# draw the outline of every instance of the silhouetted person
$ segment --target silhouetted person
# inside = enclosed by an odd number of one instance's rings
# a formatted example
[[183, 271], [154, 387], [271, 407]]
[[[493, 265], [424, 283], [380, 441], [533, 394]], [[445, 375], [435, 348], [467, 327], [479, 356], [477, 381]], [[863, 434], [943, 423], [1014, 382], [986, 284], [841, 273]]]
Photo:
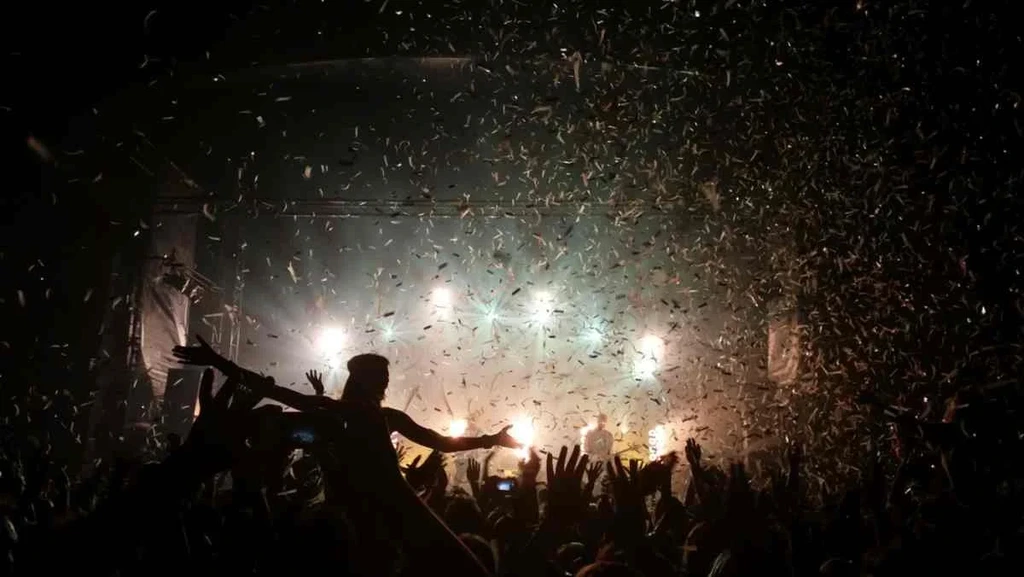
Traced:
[[[340, 400], [335, 400], [321, 394], [307, 395], [276, 385], [272, 377], [264, 377], [243, 369], [217, 353], [203, 340], [199, 339], [201, 345], [194, 347], [175, 347], [174, 354], [182, 363], [213, 366], [227, 375], [238, 375], [255, 393], [304, 412], [329, 411], [346, 412], [362, 408], [381, 410], [389, 431], [398, 433], [413, 442], [428, 448], [443, 452], [453, 452], [496, 447], [519, 448], [520, 444], [508, 434], [509, 425], [496, 434], [471, 437], [451, 437], [443, 435], [418, 424], [402, 411], [382, 406], [389, 381], [389, 362], [385, 357], [374, 354], [364, 354], [353, 357], [347, 363], [349, 374]], [[318, 393], [321, 388], [314, 385]]]

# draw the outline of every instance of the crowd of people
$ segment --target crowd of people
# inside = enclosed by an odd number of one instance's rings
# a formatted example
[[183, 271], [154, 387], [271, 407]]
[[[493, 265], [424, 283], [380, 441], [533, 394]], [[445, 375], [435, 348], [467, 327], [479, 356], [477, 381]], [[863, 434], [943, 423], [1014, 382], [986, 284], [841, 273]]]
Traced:
[[[388, 382], [388, 360], [375, 355], [357, 355], [348, 364], [350, 376], [339, 400], [327, 397], [315, 373], [310, 373], [313, 394], [296, 392], [226, 360], [202, 342], [174, 350], [180, 362], [208, 367], [201, 381], [198, 417], [185, 439], [168, 438], [157, 460], [106, 459], [78, 480], [53, 465], [47, 446], [5, 446], [1, 461], [4, 574], [53, 574], [68, 570], [98, 575], [210, 573], [267, 574], [313, 570], [355, 575], [666, 576], [1020, 574], [1024, 486], [1018, 456], [1022, 441], [1015, 424], [1001, 426], [991, 414], [971, 416], [981, 400], [960, 398], [941, 419], [925, 422], [911, 414], [894, 418], [895, 446], [876, 447], [857, 484], [812, 495], [804, 478], [806, 454], [791, 443], [765, 478], [754, 478], [742, 462], [720, 467], [710, 464], [696, 440], [688, 440], [683, 450], [649, 462], [594, 459], [578, 446], [543, 455], [532, 448], [513, 479], [491, 474], [489, 448], [519, 447], [506, 429], [491, 435], [450, 438], [420, 426], [401, 411], [381, 407]], [[393, 432], [434, 452], [406, 463], [391, 441]], [[467, 452], [453, 458], [464, 459], [468, 487], [453, 487], [446, 471], [446, 454]], [[594, 434], [585, 447], [603, 455], [604, 435]], [[672, 481], [687, 477], [685, 492], [674, 495]]]

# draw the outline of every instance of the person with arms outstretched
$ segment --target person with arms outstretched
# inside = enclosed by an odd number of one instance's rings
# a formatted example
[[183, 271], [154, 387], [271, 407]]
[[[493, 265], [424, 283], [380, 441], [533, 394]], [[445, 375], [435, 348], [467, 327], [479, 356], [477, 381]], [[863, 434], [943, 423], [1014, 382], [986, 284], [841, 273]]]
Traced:
[[323, 386], [320, 377], [312, 371], [307, 376], [316, 391], [316, 396], [303, 394], [277, 385], [271, 377], [264, 377], [243, 369], [217, 353], [200, 337], [199, 346], [175, 347], [174, 354], [179, 361], [188, 364], [213, 366], [227, 375], [238, 375], [255, 393], [303, 412], [328, 411], [349, 411], [363, 409], [381, 410], [391, 433], [396, 432], [411, 441], [427, 448], [446, 453], [497, 447], [519, 448], [520, 444], [508, 433], [511, 424], [495, 434], [470, 437], [449, 437], [420, 425], [402, 411], [382, 406], [389, 381], [389, 362], [385, 357], [374, 354], [363, 354], [352, 357], [347, 364], [349, 375], [339, 401], [322, 394]]
[[[344, 515], [359, 526], [373, 527], [382, 522], [394, 532], [386, 543], [401, 543], [409, 563], [428, 563], [442, 558], [453, 574], [484, 577], [489, 573], [465, 546], [419, 498], [401, 475], [396, 454], [389, 438], [391, 432], [398, 432], [413, 441], [443, 452], [502, 446], [519, 447], [505, 429], [495, 435], [461, 439], [446, 437], [417, 424], [403, 412], [381, 407], [388, 382], [388, 360], [376, 355], [360, 355], [349, 361], [350, 376], [340, 401], [320, 394], [319, 375], [307, 375], [318, 395], [305, 395], [276, 385], [273, 379], [242, 368], [217, 353], [199, 336], [199, 346], [175, 347], [173, 354], [181, 363], [212, 366], [255, 395], [274, 400], [303, 411], [295, 414], [313, 425], [320, 439], [314, 440], [313, 451], [326, 472], [327, 503], [343, 503]], [[362, 552], [356, 563], [365, 570], [359, 574], [382, 574], [393, 553], [377, 539], [371, 537], [356, 549]]]

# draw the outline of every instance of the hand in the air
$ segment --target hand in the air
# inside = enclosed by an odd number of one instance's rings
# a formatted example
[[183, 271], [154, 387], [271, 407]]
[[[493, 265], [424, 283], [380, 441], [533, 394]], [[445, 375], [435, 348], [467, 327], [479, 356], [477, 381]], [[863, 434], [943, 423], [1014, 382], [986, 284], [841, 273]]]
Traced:
[[522, 444], [510, 435], [508, 431], [512, 428], [512, 425], [508, 425], [502, 429], [499, 433], [493, 435], [493, 439], [494, 445], [512, 449], [518, 449], [522, 447]]
[[438, 482], [439, 476], [444, 474], [444, 454], [433, 450], [421, 463], [421, 457], [417, 456], [413, 461], [406, 469], [406, 479], [413, 488], [418, 489], [432, 489]]
[[315, 370], [310, 370], [305, 375], [310, 384], [312, 385], [317, 395], [320, 396], [324, 395], [325, 391], [325, 387], [322, 379], [323, 375]]
[[212, 393], [214, 378], [214, 370], [208, 369], [203, 373], [199, 394], [199, 414], [187, 438], [179, 450], [181, 454], [191, 457], [195, 465], [207, 475], [223, 470], [232, 464], [246, 448], [246, 439], [251, 431], [252, 408], [260, 401], [258, 396], [248, 394], [240, 391], [238, 381], [230, 378], [222, 385], [216, 395]]
[[576, 444], [570, 454], [566, 446], [562, 447], [556, 460], [550, 452], [547, 456], [548, 503], [548, 521], [552, 522], [569, 524], [577, 522], [585, 509], [588, 496], [584, 492], [583, 479], [584, 473], [587, 469], [588, 455], [582, 454], [580, 446]]
[[685, 450], [685, 455], [688, 462], [693, 468], [699, 468], [702, 454], [701, 446], [692, 438], [691, 438], [686, 441]]
[[584, 486], [584, 493], [588, 498], [592, 495], [598, 481], [602, 475], [604, 468], [604, 463], [600, 461], [594, 461], [587, 466], [586, 471], [586, 482]]
[[536, 482], [541, 468], [541, 461], [539, 455], [532, 449], [530, 448], [528, 458], [525, 460], [521, 460], [518, 465], [521, 476], [525, 481]]
[[405, 460], [408, 453], [408, 447], [404, 443], [398, 442], [395, 446], [395, 451], [398, 462], [400, 463]]
[[194, 346], [175, 346], [172, 352], [173, 356], [182, 364], [204, 366], [213, 366], [223, 359], [201, 336], [195, 335], [200, 345]]
[[480, 462], [470, 456], [467, 462], [467, 479], [469, 483], [474, 484], [479, 483], [481, 476], [481, 466]]

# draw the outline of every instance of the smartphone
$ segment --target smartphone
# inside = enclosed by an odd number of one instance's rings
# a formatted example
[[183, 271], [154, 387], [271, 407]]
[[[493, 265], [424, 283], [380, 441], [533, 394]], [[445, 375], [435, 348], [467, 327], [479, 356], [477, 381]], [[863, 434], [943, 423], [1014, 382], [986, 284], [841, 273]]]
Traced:
[[505, 479], [503, 480], [499, 480], [496, 485], [498, 490], [504, 492], [509, 492], [514, 490], [515, 486], [515, 480]]
[[313, 430], [307, 427], [300, 427], [293, 430], [290, 436], [292, 441], [302, 445], [310, 445], [316, 442], [316, 436]]

